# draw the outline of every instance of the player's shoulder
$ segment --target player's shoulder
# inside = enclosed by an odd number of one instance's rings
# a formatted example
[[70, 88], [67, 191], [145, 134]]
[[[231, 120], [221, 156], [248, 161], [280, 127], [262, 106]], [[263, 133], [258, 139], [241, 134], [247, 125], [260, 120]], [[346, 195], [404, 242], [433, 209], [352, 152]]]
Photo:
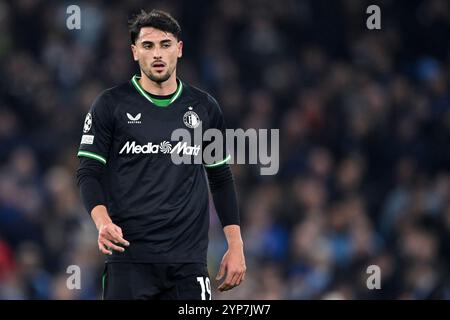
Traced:
[[125, 82], [106, 89], [100, 93], [100, 96], [105, 96], [109, 99], [112, 99], [113, 101], [117, 101], [125, 96], [129, 95], [133, 92], [129, 82]]
[[107, 109], [109, 111], [113, 111], [119, 101], [130, 94], [131, 89], [129, 84], [127, 82], [120, 84], [115, 86], [105, 89], [98, 94], [93, 103], [93, 109], [97, 109], [97, 110], [101, 109], [103, 110]]
[[183, 81], [184, 90], [186, 90], [187, 94], [191, 95], [193, 99], [197, 100], [208, 109], [216, 110], [220, 110], [219, 104], [213, 95], [206, 91]]

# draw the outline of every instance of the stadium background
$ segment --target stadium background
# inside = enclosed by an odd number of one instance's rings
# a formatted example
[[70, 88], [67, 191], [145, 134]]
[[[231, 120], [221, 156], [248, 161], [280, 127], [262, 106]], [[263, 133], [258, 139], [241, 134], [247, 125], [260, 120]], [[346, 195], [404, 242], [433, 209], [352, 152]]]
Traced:
[[[130, 52], [126, 20], [138, 7], [167, 9], [179, 20], [183, 30], [184, 56], [179, 63], [179, 74], [183, 79], [207, 90], [217, 98], [224, 111], [229, 128], [280, 128], [280, 172], [275, 176], [260, 176], [257, 165], [233, 165], [241, 209], [248, 272], [246, 281], [238, 288], [226, 293], [213, 292], [214, 299], [349, 299], [374, 298], [403, 299], [450, 298], [450, 207], [449, 152], [450, 130], [450, 2], [445, 0], [415, 1], [377, 1], [382, 13], [382, 30], [369, 31], [366, 27], [366, 7], [374, 2], [352, 0], [330, 1], [304, 0], [263, 1], [237, 0], [207, 1], [74, 1], [0, 1], [0, 299], [98, 299], [101, 294], [100, 277], [103, 259], [97, 248], [95, 227], [80, 202], [74, 176], [78, 161], [76, 155], [84, 117], [95, 96], [104, 89], [129, 79], [137, 69]], [[209, 258], [210, 274], [214, 277], [226, 246], [216, 215], [212, 211]], [[70, 31], [66, 27], [66, 7], [76, 3], [82, 10], [81, 30]], [[82, 269], [82, 290], [66, 289], [66, 267], [75, 264]], [[366, 289], [366, 267], [372, 264], [380, 265], [382, 290]]]

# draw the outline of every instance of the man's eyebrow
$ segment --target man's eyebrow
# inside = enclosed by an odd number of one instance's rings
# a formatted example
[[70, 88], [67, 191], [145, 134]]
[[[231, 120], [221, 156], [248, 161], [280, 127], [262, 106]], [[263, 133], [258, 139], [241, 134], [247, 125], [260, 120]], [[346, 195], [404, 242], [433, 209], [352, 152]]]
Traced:
[[[159, 43], [163, 44], [172, 42], [172, 40], [170, 39], [164, 39], [159, 42]], [[154, 42], [149, 40], [142, 40], [141, 43], [144, 44], [154, 44]]]

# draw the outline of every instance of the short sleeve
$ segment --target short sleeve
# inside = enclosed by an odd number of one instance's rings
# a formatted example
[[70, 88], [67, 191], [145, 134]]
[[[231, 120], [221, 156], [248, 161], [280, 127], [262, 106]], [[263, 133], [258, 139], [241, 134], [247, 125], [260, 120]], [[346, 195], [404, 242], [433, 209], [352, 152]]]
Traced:
[[104, 92], [95, 100], [84, 120], [80, 145], [78, 153], [78, 157], [86, 157], [94, 159], [106, 165], [112, 138], [113, 118], [111, 114], [108, 96], [108, 94]]
[[[212, 96], [208, 95], [209, 113], [209, 129], [216, 129], [220, 131], [222, 138], [221, 150], [217, 150], [213, 153], [214, 157], [214, 161], [208, 161], [204, 159], [204, 168], [212, 168], [220, 166], [228, 163], [231, 158], [229, 151], [227, 148], [226, 125], [223, 113], [217, 101]], [[207, 149], [210, 144], [214, 142], [214, 140], [210, 141], [205, 141], [203, 144], [203, 150]]]

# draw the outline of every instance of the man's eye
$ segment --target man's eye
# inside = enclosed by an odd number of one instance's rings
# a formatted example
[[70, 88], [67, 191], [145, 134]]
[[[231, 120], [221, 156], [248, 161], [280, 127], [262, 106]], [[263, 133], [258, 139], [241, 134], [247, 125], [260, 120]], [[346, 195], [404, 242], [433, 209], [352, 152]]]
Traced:
[[170, 44], [168, 43], [166, 43], [161, 46], [164, 48], [166, 48], [170, 47]]
[[145, 49], [149, 49], [151, 46], [148, 44], [144, 44], [143, 47]]

